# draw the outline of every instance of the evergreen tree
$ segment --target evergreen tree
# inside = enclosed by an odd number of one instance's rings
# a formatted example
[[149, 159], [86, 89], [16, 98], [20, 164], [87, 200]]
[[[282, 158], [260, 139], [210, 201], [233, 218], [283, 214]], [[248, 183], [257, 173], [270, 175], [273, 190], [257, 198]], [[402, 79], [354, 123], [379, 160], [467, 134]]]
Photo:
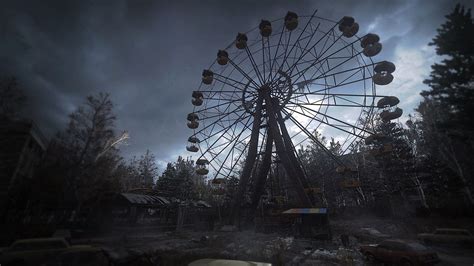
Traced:
[[474, 37], [474, 25], [471, 15], [471, 9], [466, 10], [458, 4], [452, 13], [446, 16], [447, 20], [438, 30], [438, 34], [429, 45], [436, 46], [436, 51], [438, 55], [445, 57], [439, 64], [435, 63], [432, 67], [430, 77], [423, 82], [430, 86], [430, 90], [421, 92], [421, 95], [425, 97], [425, 101], [432, 101], [440, 111], [447, 115], [444, 121], [439, 121], [439, 126], [450, 129], [454, 134], [453, 127], [458, 127], [456, 131], [463, 130], [473, 131], [474, 127], [474, 119], [471, 114], [474, 113]]
[[380, 175], [383, 179], [383, 184], [377, 188], [379, 192], [388, 193], [392, 195], [400, 195], [405, 198], [405, 193], [415, 188], [415, 185], [413, 181], [414, 173], [414, 168], [412, 151], [407, 138], [406, 132], [400, 124], [389, 122], [378, 121], [375, 132], [384, 136], [385, 136], [386, 141], [382, 142], [383, 147], [378, 147], [381, 151], [380, 153], [375, 155], [374, 158], [377, 163], [377, 168], [381, 170]]
[[444, 122], [451, 124], [455, 124], [465, 126], [471, 129], [474, 127], [473, 119], [471, 115], [474, 110], [474, 90], [473, 86], [474, 78], [474, 34], [474, 26], [470, 10], [466, 10], [458, 4], [452, 13], [446, 16], [447, 20], [438, 30], [438, 34], [429, 45], [436, 46], [436, 51], [438, 55], [446, 57], [440, 64], [437, 63], [432, 66], [432, 71], [429, 79], [425, 80], [424, 83], [430, 86], [431, 90], [422, 92], [423, 96], [428, 97], [446, 107], [443, 111], [449, 113], [449, 120]]
[[459, 189], [462, 193], [468, 206], [472, 207], [474, 203], [471, 192], [472, 188], [472, 174], [474, 162], [472, 155], [474, 148], [474, 116], [474, 70], [474, 26], [470, 9], [466, 10], [461, 5], [457, 5], [452, 13], [446, 16], [447, 20], [438, 30], [438, 34], [430, 45], [436, 46], [437, 54], [444, 57], [442, 61], [433, 65], [430, 78], [424, 81], [431, 89], [420, 94], [425, 98], [417, 109], [422, 118], [422, 128], [425, 143], [431, 154], [436, 157], [454, 172], [458, 178]]
[[159, 178], [156, 183], [156, 188], [163, 196], [170, 197], [175, 197], [177, 194], [179, 185], [179, 181], [177, 178], [177, 172], [175, 167], [173, 163], [169, 162], [166, 167], [162, 174]]
[[181, 200], [190, 200], [203, 198], [202, 191], [204, 191], [203, 186], [205, 186], [204, 178], [196, 174], [195, 171], [194, 161], [188, 159], [184, 159], [180, 155], [175, 163], [168, 163], [165, 170], [156, 183], [156, 187], [159, 192], [165, 196], [177, 198]]
[[420, 118], [410, 115], [409, 119], [406, 123], [407, 126], [406, 133], [412, 151], [415, 176], [415, 182], [420, 185], [423, 184], [420, 191], [423, 198], [425, 207], [430, 207], [439, 208], [447, 205], [446, 198], [452, 199], [458, 197], [458, 180], [451, 177], [455, 175], [436, 155], [437, 147], [432, 145], [428, 145], [426, 141], [423, 129], [423, 122]]
[[115, 171], [119, 179], [122, 186], [122, 191], [129, 191], [133, 189], [140, 188], [140, 183], [138, 169], [138, 161], [136, 157], [131, 158], [128, 162], [121, 162], [117, 167], [116, 171]]
[[369, 141], [369, 139], [356, 141], [351, 148], [352, 154], [351, 156], [357, 166], [358, 174], [361, 184], [361, 196], [367, 203], [371, 202], [377, 205], [388, 202], [381, 201], [381, 199], [393, 199], [396, 201], [402, 199], [406, 202], [410, 196], [418, 196], [421, 206], [426, 207], [426, 202], [423, 187], [417, 175], [415, 165], [413, 145], [407, 130], [401, 124], [389, 121], [383, 122], [379, 116], [369, 116], [367, 113], [360, 121], [368, 126], [368, 130], [375, 132], [378, 137]]
[[302, 163], [307, 175], [310, 187], [313, 188], [312, 193], [316, 203], [322, 206], [327, 206], [334, 207], [340, 204], [341, 200], [338, 182], [337, 180], [338, 176], [335, 171], [338, 165], [333, 156], [339, 157], [342, 153], [340, 143], [331, 138], [331, 140], [328, 144], [326, 137], [322, 136], [319, 132], [315, 132], [314, 134], [316, 141], [311, 140], [310, 144], [304, 149], [303, 148], [298, 151], [298, 156]]

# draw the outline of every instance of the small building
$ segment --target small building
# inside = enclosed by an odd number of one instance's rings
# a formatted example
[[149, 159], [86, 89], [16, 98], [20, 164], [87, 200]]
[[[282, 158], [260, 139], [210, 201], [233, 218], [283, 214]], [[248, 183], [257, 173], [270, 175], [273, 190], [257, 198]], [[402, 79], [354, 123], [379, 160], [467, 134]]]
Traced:
[[117, 193], [111, 200], [105, 203], [114, 224], [140, 224], [144, 225], [148, 224], [165, 225], [170, 222], [170, 211], [171, 203], [168, 199], [156, 195], [152, 195], [131, 193]]
[[156, 227], [160, 227], [164, 230], [173, 230], [177, 228], [188, 227], [199, 229], [208, 229], [210, 214], [213, 207], [206, 202], [201, 200], [197, 201], [188, 201], [184, 202], [177, 199], [164, 197], [157, 194], [150, 190], [139, 192], [138, 191], [123, 193], [118, 193], [111, 197], [109, 197], [101, 202], [101, 219], [104, 218], [115, 225], [143, 225]]

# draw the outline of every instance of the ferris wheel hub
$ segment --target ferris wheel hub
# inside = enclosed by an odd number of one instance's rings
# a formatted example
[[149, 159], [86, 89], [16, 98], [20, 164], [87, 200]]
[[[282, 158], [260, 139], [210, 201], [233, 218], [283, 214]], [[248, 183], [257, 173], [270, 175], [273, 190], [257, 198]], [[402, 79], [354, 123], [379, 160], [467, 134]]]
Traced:
[[290, 100], [293, 93], [293, 85], [291, 81], [291, 77], [285, 72], [281, 70], [275, 72], [271, 79], [256, 89], [250, 86], [251, 82], [249, 81], [243, 90], [242, 95], [242, 106], [244, 107], [245, 111], [253, 115], [255, 111], [256, 102], [259, 93], [269, 94], [272, 99], [278, 103], [278, 109], [283, 108], [288, 102]]
[[272, 91], [272, 89], [270, 85], [271, 84], [265, 84], [261, 86], [258, 90], [258, 92], [263, 93], [268, 93]]

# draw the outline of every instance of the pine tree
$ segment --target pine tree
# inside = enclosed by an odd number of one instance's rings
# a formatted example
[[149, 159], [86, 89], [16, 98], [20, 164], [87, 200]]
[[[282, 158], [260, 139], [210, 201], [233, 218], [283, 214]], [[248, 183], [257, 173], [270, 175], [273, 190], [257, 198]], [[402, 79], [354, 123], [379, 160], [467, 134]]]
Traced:
[[396, 194], [404, 196], [407, 191], [414, 189], [415, 185], [413, 181], [414, 173], [414, 168], [412, 151], [405, 131], [401, 125], [391, 122], [385, 122], [378, 121], [376, 128], [376, 132], [385, 136], [387, 140], [387, 143], [381, 145], [390, 145], [390, 151], [375, 156], [375, 160], [384, 178], [384, 190], [390, 194]]
[[156, 188], [162, 195], [176, 198], [183, 200], [197, 199], [202, 198], [201, 188], [204, 184], [204, 178], [196, 174], [194, 168], [194, 161], [188, 159], [184, 159], [180, 155], [175, 163], [168, 163], [166, 168], [162, 175], [159, 178], [156, 184]]
[[420, 94], [425, 97], [425, 100], [430, 100], [440, 108], [442, 112], [447, 114], [446, 120], [441, 122], [440, 126], [448, 128], [454, 126], [470, 130], [474, 130], [474, 120], [471, 114], [474, 113], [474, 25], [471, 15], [471, 9], [466, 10], [458, 4], [452, 13], [446, 16], [447, 21], [437, 30], [438, 34], [429, 45], [436, 46], [436, 53], [441, 56], [445, 57], [439, 64], [435, 63], [432, 67], [430, 77], [423, 82], [430, 86], [432, 90], [424, 91]]
[[471, 193], [472, 187], [472, 174], [474, 162], [471, 158], [474, 151], [474, 119], [472, 115], [474, 111], [474, 34], [474, 26], [470, 9], [466, 10], [459, 3], [452, 13], [446, 16], [447, 20], [438, 30], [438, 34], [429, 45], [436, 46], [437, 54], [444, 57], [442, 61], [433, 65], [430, 78], [424, 81], [431, 89], [420, 93], [424, 98], [417, 109], [423, 119], [421, 125], [423, 132], [424, 140], [428, 150], [454, 172], [458, 178], [457, 182], [468, 207], [473, 207], [474, 201]]

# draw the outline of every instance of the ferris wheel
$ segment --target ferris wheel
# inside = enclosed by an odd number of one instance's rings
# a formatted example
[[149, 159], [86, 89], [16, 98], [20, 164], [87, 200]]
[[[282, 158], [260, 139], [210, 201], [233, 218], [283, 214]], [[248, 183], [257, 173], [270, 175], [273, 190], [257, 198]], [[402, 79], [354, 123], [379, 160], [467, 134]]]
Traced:
[[369, 138], [372, 143], [377, 140], [377, 134], [360, 119], [362, 115], [369, 118], [380, 113], [385, 122], [400, 117], [403, 111], [395, 105], [400, 101], [394, 96], [376, 95], [376, 85], [384, 86], [392, 82], [395, 66], [392, 62], [373, 60], [382, 49], [379, 36], [371, 33], [358, 37], [359, 25], [352, 17], [344, 17], [337, 21], [319, 17], [316, 10], [311, 16], [301, 16], [289, 11], [284, 18], [271, 21], [263, 20], [254, 28], [244, 33], [239, 33], [231, 44], [218, 50], [213, 64], [203, 70], [201, 84], [192, 93], [193, 111], [187, 115], [187, 126], [194, 131], [188, 139], [187, 151], [198, 154], [196, 173], [210, 176], [216, 180], [222, 180], [232, 177], [239, 177], [241, 195], [251, 179], [262, 189], [272, 162], [277, 158], [281, 161], [287, 174], [291, 178], [303, 204], [312, 205], [304, 191], [308, 186], [303, 169], [296, 152], [298, 146], [307, 144], [311, 141], [324, 147], [315, 136], [315, 132], [321, 132], [325, 135], [334, 136], [340, 143], [343, 151], [347, 152], [352, 142], [360, 138]]

